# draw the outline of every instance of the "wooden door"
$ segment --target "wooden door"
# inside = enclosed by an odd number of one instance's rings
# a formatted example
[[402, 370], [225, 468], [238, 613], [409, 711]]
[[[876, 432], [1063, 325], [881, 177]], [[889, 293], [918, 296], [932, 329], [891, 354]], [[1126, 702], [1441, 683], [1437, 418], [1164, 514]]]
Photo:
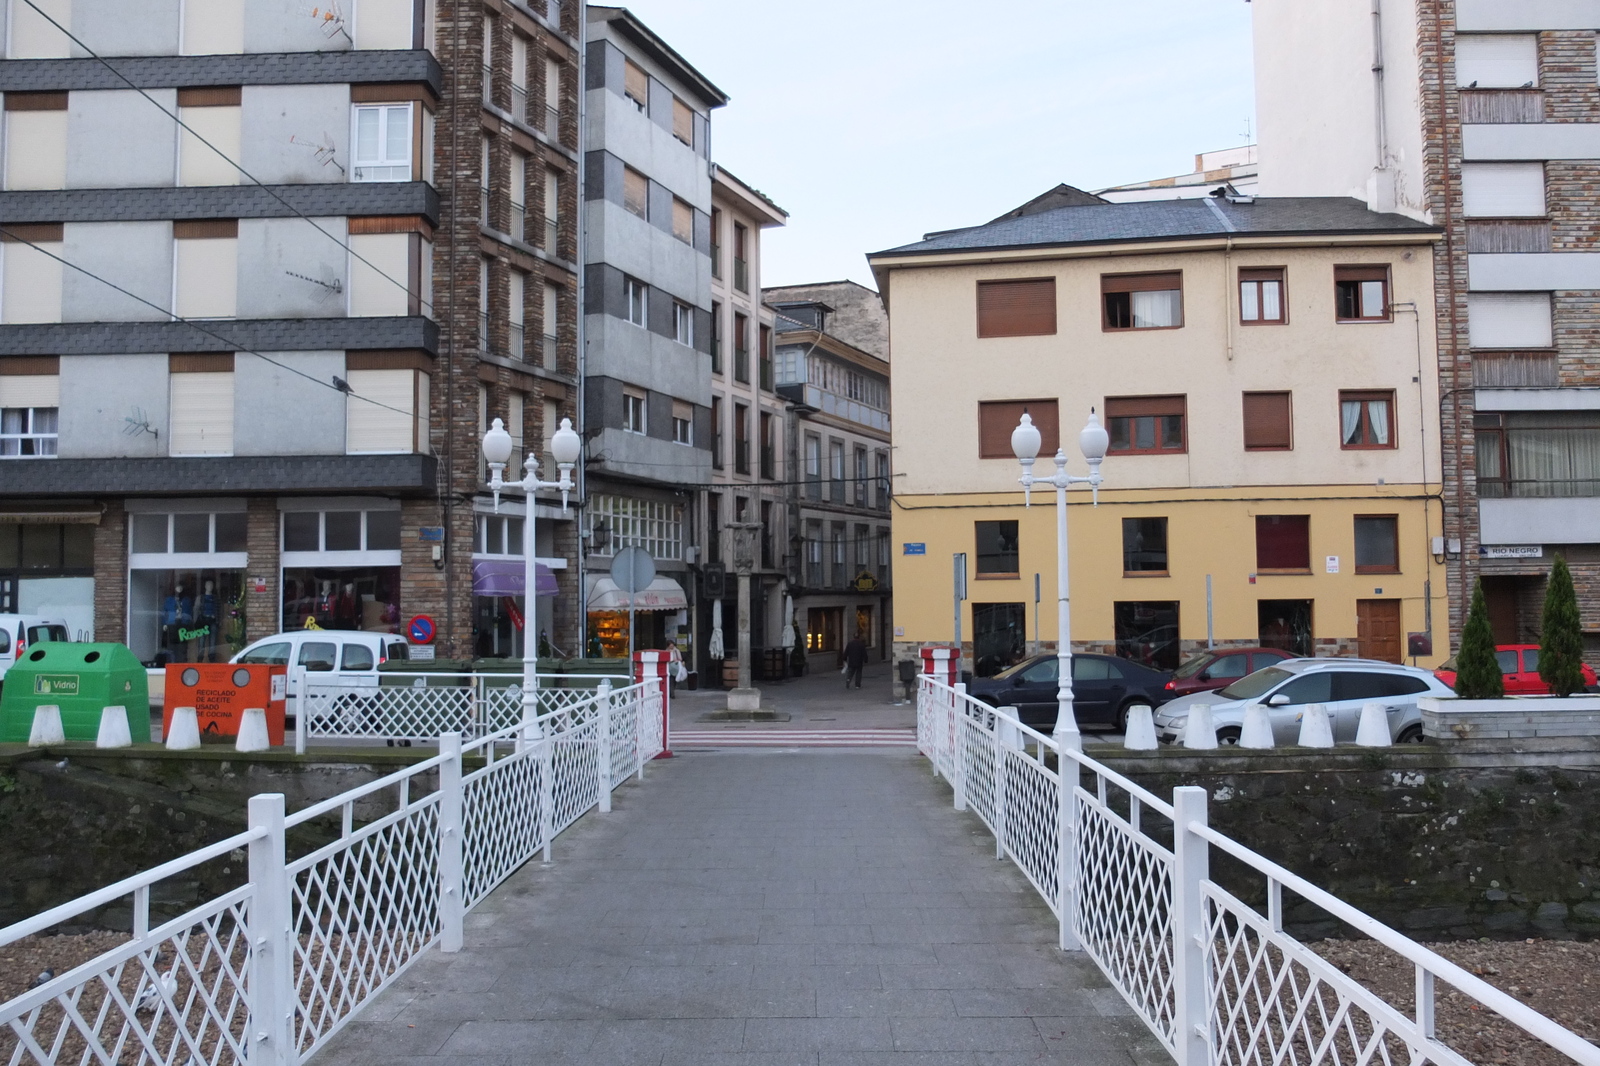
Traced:
[[1517, 578], [1496, 576], [1482, 578], [1485, 601], [1496, 645], [1518, 643], [1520, 638], [1519, 615], [1517, 600]]
[[1401, 631], [1401, 604], [1399, 600], [1357, 600], [1359, 654], [1364, 658], [1402, 664], [1404, 647]]

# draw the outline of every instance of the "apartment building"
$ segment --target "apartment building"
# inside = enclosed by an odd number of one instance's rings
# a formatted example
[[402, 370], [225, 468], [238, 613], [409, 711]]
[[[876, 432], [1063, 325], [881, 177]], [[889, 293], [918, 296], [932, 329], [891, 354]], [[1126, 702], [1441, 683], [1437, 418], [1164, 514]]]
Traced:
[[[509, 416], [513, 434], [537, 441], [556, 416], [575, 416], [575, 174], [576, 10], [542, 0], [451, 8], [473, 31], [440, 34], [434, 6], [405, 0], [352, 0], [315, 9], [264, 0], [214, 0], [205, 4], [10, 0], [0, 81], [4, 114], [4, 190], [0, 192], [0, 420], [0, 608], [64, 614], [77, 634], [127, 642], [145, 662], [222, 658], [253, 638], [300, 626], [397, 630], [417, 614], [435, 620], [441, 656], [473, 652], [475, 562], [504, 554], [509, 517], [489, 520], [480, 501], [477, 434], [487, 415]], [[555, 241], [518, 235], [513, 209], [562, 215], [546, 188], [568, 201]], [[552, 335], [555, 355], [530, 363], [511, 332], [525, 322]], [[552, 321], [539, 296], [545, 284], [561, 289]], [[489, 163], [484, 203], [468, 186]], [[525, 190], [509, 185], [520, 153]], [[512, 114], [518, 89], [527, 92], [526, 113]], [[492, 293], [484, 320], [479, 287]]]
[[625, 8], [589, 6], [585, 87], [584, 434], [586, 438], [585, 591], [588, 654], [623, 655], [629, 646], [628, 596], [606, 574], [618, 548], [637, 546], [651, 553], [658, 581], [635, 600], [634, 647], [659, 648], [691, 641], [689, 567], [697, 564], [700, 542], [696, 522], [712, 472], [713, 251], [710, 113], [728, 100], [721, 91]]
[[1480, 576], [1499, 642], [1535, 639], [1546, 576], [1554, 555], [1565, 556], [1573, 572], [1591, 654], [1600, 646], [1600, 374], [1593, 338], [1600, 311], [1600, 239], [1594, 230], [1596, 176], [1600, 171], [1600, 92], [1597, 88], [1596, 41], [1600, 18], [1593, 5], [1572, 0], [1514, 4], [1480, 0], [1420, 0], [1371, 6], [1259, 0], [1254, 4], [1262, 192], [1269, 195], [1355, 195], [1377, 210], [1394, 210], [1432, 221], [1444, 231], [1435, 259], [1437, 302], [1417, 305], [1423, 330], [1436, 339], [1442, 395], [1446, 523], [1437, 555], [1448, 560], [1453, 634], [1459, 630], [1474, 582]]
[[789, 501], [792, 554], [789, 567], [798, 638], [818, 669], [834, 667], [843, 644], [860, 634], [875, 657], [885, 657], [890, 644], [893, 594], [890, 560], [891, 485], [888, 320], [877, 293], [854, 282], [840, 282], [768, 288], [763, 295], [777, 313], [775, 371], [778, 394], [789, 402], [791, 414], [786, 445], [792, 471]]
[[[762, 303], [761, 268], [762, 230], [783, 225], [789, 216], [769, 198], [722, 167], [713, 165], [711, 220], [710, 422], [711, 488], [704, 496], [701, 583], [695, 618], [697, 639], [679, 635], [684, 658], [715, 672], [707, 652], [713, 626], [713, 603], [721, 601], [726, 661], [735, 663], [740, 529], [746, 526], [752, 569], [750, 623], [756, 679], [785, 676], [781, 643], [789, 525], [786, 505], [789, 470], [782, 448], [787, 405], [775, 392], [773, 369], [773, 311]], [[704, 683], [714, 684], [721, 678], [708, 673]]]
[[[919, 646], [953, 641], [957, 609], [967, 664], [990, 674], [1036, 647], [1055, 648], [1056, 516], [1052, 491], [1037, 492], [1026, 509], [1009, 437], [1025, 412], [1044, 436], [1038, 472], [1052, 473], [1051, 457], [1063, 447], [1071, 474], [1087, 474], [1076, 436], [1094, 410], [1111, 436], [1097, 507], [1086, 488], [1068, 493], [1074, 650], [1107, 652], [1169, 669], [1197, 648], [1265, 643], [1302, 654], [1355, 654], [1397, 662], [1410, 658], [1410, 634], [1443, 633], [1444, 577], [1431, 549], [1440, 528], [1439, 392], [1432, 335], [1400, 308], [1432, 306], [1434, 228], [1399, 214], [1372, 212], [1354, 198], [1218, 198], [1071, 206], [944, 233], [869, 256], [895, 330], [895, 657], [912, 657]], [[951, 572], [955, 555], [967, 556], [966, 600], [957, 605]]]
[[1238, 194], [1253, 195], [1258, 191], [1259, 169], [1257, 147], [1252, 144], [1228, 149], [1195, 154], [1193, 171], [1186, 174], [1128, 183], [1099, 190], [1095, 194], [1107, 201], [1121, 203], [1205, 196], [1220, 186], [1226, 185]]

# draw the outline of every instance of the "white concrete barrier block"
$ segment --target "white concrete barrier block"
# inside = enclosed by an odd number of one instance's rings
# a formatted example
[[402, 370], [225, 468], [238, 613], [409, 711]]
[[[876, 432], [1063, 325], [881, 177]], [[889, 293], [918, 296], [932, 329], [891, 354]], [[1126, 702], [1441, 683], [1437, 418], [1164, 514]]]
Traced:
[[1209, 704], [1191, 704], [1183, 738], [1183, 746], [1190, 749], [1209, 750], [1218, 748], [1214, 722]]
[[95, 746], [104, 749], [128, 747], [132, 745], [131, 733], [126, 706], [108, 706], [103, 709]]
[[201, 747], [201, 739], [198, 724], [196, 707], [178, 707], [174, 710], [164, 745], [170, 750], [193, 750]]
[[1392, 740], [1387, 711], [1384, 705], [1374, 702], [1363, 704], [1355, 743], [1359, 746], [1374, 747], [1385, 747], [1392, 745]]
[[1246, 708], [1239, 746], [1243, 748], [1256, 749], [1272, 749], [1275, 744], [1268, 708], [1260, 704], [1252, 704]]
[[264, 708], [246, 708], [243, 713], [236, 742], [236, 750], [240, 752], [251, 752], [269, 750], [270, 742]]
[[65, 743], [65, 737], [59, 705], [39, 705], [35, 709], [28, 745], [33, 748]]
[[1159, 746], [1153, 720], [1153, 712], [1150, 706], [1143, 704], [1137, 704], [1129, 707], [1123, 746], [1128, 750], [1156, 750]]
[[1326, 706], [1318, 703], [1306, 705], [1302, 714], [1301, 727], [1298, 739], [1298, 745], [1308, 747], [1330, 748], [1335, 747], [1330, 717]]

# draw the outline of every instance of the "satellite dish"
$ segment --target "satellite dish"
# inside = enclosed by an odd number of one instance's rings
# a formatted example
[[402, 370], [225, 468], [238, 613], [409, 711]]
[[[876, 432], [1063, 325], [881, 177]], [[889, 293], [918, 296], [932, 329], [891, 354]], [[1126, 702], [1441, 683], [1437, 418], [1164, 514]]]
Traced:
[[648, 588], [655, 579], [656, 571], [654, 562], [648, 552], [636, 546], [631, 546], [619, 550], [614, 557], [610, 570], [610, 576], [619, 589], [633, 595]]

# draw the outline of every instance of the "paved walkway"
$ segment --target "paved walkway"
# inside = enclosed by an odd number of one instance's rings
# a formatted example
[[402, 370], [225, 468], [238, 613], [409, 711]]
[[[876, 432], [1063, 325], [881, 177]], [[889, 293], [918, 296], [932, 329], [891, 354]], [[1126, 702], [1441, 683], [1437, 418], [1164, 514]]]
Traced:
[[644, 782], [619, 789], [611, 815], [590, 814], [557, 841], [552, 866], [531, 863], [467, 919], [465, 951], [451, 957], [432, 951], [343, 1032], [316, 1061], [324, 1066], [506, 1066], [537, 1063], [644, 1066], [977, 1066], [1151, 1064], [1171, 1062], [1086, 959], [1056, 950], [1054, 919], [1012, 865], [994, 861], [992, 840], [972, 816], [951, 811], [948, 788], [931, 777], [921, 756], [893, 750], [776, 752], [691, 752], [650, 765]]

